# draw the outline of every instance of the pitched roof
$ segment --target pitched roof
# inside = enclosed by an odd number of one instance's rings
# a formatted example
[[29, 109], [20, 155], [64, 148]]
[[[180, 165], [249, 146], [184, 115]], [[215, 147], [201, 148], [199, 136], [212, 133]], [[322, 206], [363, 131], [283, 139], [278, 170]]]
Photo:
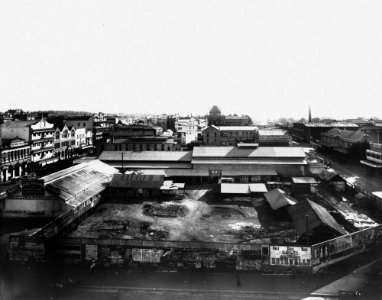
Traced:
[[232, 146], [202, 146], [198, 147], [194, 147], [193, 152], [193, 158], [209, 158], [213, 157], [226, 158], [305, 158], [305, 153], [302, 148], [298, 147], [259, 147], [255, 149], [251, 148], [240, 148]]
[[162, 185], [164, 181], [164, 176], [160, 175], [148, 175], [132, 174], [126, 175], [128, 174], [114, 174], [109, 186], [112, 187], [135, 188], [157, 188], [159, 189]]
[[294, 225], [296, 229], [299, 234], [303, 234], [307, 232], [307, 228], [310, 232], [314, 229], [324, 224], [328, 226], [336, 231], [341, 234], [347, 234], [347, 232], [341, 227], [327, 210], [323, 207], [308, 199], [299, 202], [295, 205], [288, 208], [288, 211], [293, 221]]
[[1, 127], [6, 128], [20, 128], [27, 127], [33, 124], [35, 124], [39, 122], [38, 120], [35, 120], [31, 121], [9, 121], [2, 124], [1, 123]]
[[314, 184], [318, 182], [312, 177], [292, 177], [292, 179], [293, 183], [298, 184]]
[[264, 194], [265, 197], [268, 202], [273, 210], [276, 210], [285, 206], [291, 205], [295, 205], [296, 201], [293, 197], [289, 196], [282, 190], [277, 188], [277, 189], [272, 190]]
[[211, 108], [211, 109], [209, 113], [212, 114], [221, 114], [221, 112], [219, 108], [215, 105]]
[[91, 197], [98, 194], [103, 190], [104, 190], [111, 179], [113, 174], [119, 171], [113, 168], [108, 165], [97, 160], [88, 163], [83, 163], [60, 171], [46, 176], [42, 178], [47, 188], [54, 192], [69, 205], [73, 207], [76, 207]]
[[187, 162], [191, 162], [192, 152], [190, 151], [130, 151], [103, 151], [99, 157], [99, 160], [104, 161], [121, 161], [123, 152], [123, 159], [127, 161], [156, 161], [154, 162], [163, 161], [174, 161]]

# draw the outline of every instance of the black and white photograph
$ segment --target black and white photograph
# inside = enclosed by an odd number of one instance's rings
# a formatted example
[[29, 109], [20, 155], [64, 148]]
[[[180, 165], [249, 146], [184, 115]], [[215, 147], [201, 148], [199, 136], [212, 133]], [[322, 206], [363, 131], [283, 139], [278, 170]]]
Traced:
[[382, 300], [382, 0], [0, 0], [0, 300], [229, 300], [233, 299], [302, 300]]

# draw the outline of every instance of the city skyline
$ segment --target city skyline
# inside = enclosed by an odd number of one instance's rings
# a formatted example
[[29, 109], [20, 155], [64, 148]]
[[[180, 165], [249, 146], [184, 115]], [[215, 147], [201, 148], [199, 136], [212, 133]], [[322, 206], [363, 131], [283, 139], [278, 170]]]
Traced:
[[382, 59], [379, 53], [382, 38], [376, 29], [381, 27], [382, 3], [374, 2], [367, 3], [340, 1], [333, 3], [329, 1], [316, 2], [296, 1], [290, 2], [222, 1], [157, 1], [122, 1], [106, 7], [101, 1], [64, 2], [38, 1], [39, 5], [22, 1], [1, 4], [0, 32], [4, 41], [1, 46], [0, 93], [0, 111], [18, 107], [27, 110], [75, 110], [111, 113], [128, 113], [203, 115], [214, 105], [219, 106], [224, 114], [250, 115], [254, 120], [263, 121], [284, 117], [307, 118], [309, 105], [312, 109], [312, 117], [330, 117], [338, 119], [362, 117], [382, 117], [378, 109], [382, 92], [379, 80], [382, 76]]

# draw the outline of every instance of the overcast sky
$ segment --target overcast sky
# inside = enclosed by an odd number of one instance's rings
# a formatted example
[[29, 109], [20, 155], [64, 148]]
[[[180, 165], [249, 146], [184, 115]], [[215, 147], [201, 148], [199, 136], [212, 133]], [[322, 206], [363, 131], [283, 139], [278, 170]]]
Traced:
[[161, 0], [107, 1], [90, 0], [32, 1], [2, 0], [0, 4], [0, 112], [10, 108], [22, 108], [26, 110], [48, 109], [83, 110], [98, 112], [206, 114], [215, 103], [226, 113], [248, 114], [259, 121], [281, 117], [307, 117], [309, 104], [312, 108], [312, 115], [340, 118], [363, 116], [382, 116], [382, 1], [325, 1], [217, 0], [165, 1]]

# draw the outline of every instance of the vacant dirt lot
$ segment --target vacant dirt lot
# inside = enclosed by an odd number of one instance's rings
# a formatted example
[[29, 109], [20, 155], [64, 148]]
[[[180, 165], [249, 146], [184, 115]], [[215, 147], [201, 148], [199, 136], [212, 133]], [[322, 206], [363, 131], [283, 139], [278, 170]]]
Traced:
[[[277, 235], [293, 237], [293, 233], [289, 222], [281, 222], [274, 220], [273, 213], [264, 199], [245, 199], [241, 201], [222, 202], [209, 190], [193, 190], [187, 192], [188, 196], [184, 199], [179, 201], [149, 202], [130, 204], [104, 204], [92, 215], [79, 225], [77, 229], [69, 235], [73, 237], [93, 237], [162, 240], [220, 242], [247, 242], [258, 238], [265, 239], [272, 235]], [[155, 213], [147, 213], [147, 207], [155, 207]], [[178, 217], [174, 217], [174, 213], [181, 212]], [[165, 216], [168, 209], [169, 215]]]

